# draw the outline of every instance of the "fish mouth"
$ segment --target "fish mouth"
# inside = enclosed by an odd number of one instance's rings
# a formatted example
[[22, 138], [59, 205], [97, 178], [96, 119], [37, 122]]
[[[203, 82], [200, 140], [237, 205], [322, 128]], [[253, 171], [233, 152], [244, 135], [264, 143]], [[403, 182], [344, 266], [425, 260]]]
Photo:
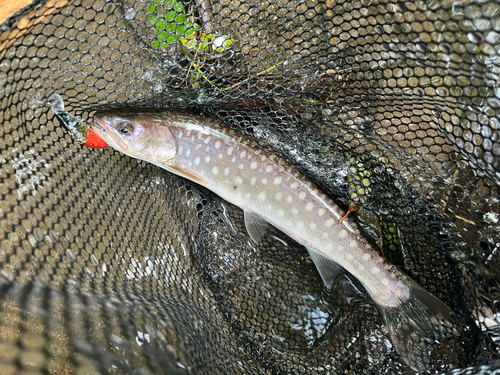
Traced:
[[104, 125], [99, 122], [101, 121], [105, 124], [107, 119], [94, 119], [93, 129], [96, 134], [104, 140], [107, 144], [111, 146], [115, 145], [123, 151], [127, 151], [128, 147], [123, 141], [119, 135], [114, 132], [108, 131]]

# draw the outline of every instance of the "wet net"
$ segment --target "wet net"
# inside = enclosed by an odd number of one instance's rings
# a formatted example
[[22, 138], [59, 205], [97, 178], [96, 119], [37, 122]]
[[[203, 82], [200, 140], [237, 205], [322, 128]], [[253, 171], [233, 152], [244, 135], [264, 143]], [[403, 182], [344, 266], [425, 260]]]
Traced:
[[500, 5], [494, 1], [315, 1], [253, 0], [55, 1], [39, 1], [7, 20], [0, 28], [0, 274], [0, 373], [61, 374], [412, 374], [395, 349], [373, 301], [352, 279], [327, 292], [305, 249], [275, 229], [270, 231], [258, 247], [251, 242], [245, 230], [241, 211], [201, 187], [151, 165], [112, 151], [83, 148], [59, 123], [44, 102], [53, 92], [60, 95], [71, 113], [91, 123], [94, 111], [111, 107], [182, 108], [221, 121], [297, 167], [346, 210], [350, 202], [360, 207], [349, 219], [358, 222], [365, 235], [385, 257], [450, 306], [461, 323], [461, 336], [433, 342], [430, 373], [486, 374], [499, 367], [500, 229], [499, 217], [500, 138]]

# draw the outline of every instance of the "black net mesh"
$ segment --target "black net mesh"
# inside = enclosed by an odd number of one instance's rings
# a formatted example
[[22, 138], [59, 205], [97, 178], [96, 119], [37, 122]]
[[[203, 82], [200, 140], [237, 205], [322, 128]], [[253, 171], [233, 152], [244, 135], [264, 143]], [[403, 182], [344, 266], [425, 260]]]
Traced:
[[359, 223], [369, 241], [384, 250], [384, 256], [449, 305], [463, 324], [462, 336], [434, 342], [429, 372], [484, 375], [499, 367], [499, 289], [500, 79], [500, 5], [495, 1], [337, 1], [171, 0], [137, 1], [51, 0], [34, 4], [5, 22], [0, 30], [0, 264], [0, 373], [74, 374], [339, 374], [414, 373], [400, 358], [370, 297], [351, 284], [327, 292], [304, 248], [274, 229], [258, 247], [248, 240], [240, 210], [202, 188], [154, 166], [124, 156], [112, 150], [93, 150], [77, 144], [44, 103], [53, 92], [61, 95], [69, 112], [91, 123], [95, 110], [128, 105], [146, 108], [184, 108], [221, 121], [297, 167], [346, 209], [350, 201], [361, 208], [350, 217]]

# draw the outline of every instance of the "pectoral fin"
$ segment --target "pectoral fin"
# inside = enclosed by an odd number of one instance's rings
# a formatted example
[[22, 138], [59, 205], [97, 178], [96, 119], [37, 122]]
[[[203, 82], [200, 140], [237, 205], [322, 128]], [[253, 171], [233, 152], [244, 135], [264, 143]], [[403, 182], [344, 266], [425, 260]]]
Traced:
[[330, 290], [334, 282], [339, 276], [345, 272], [343, 268], [337, 263], [316, 251], [312, 249], [307, 249], [310, 255], [312, 260], [317, 268], [322, 278], [327, 289]]
[[190, 173], [179, 168], [168, 165], [162, 164], [162, 167], [175, 174], [190, 180], [199, 184], [204, 185], [205, 185], [209, 183], [205, 180], [197, 176]]
[[261, 240], [265, 233], [267, 229], [268, 223], [261, 218], [255, 214], [249, 211], [244, 211], [244, 218], [247, 231], [252, 239], [257, 245]]

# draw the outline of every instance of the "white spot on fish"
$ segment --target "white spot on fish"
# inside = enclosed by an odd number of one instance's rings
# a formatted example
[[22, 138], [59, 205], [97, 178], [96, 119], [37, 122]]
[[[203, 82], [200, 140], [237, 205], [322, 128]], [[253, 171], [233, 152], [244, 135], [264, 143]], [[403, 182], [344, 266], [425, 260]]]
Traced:
[[227, 176], [230, 174], [230, 170], [227, 166], [224, 170], [224, 175]]
[[351, 241], [349, 245], [350, 245], [351, 248], [353, 248], [357, 247], [357, 242], [355, 241]]
[[235, 182], [235, 184], [240, 185], [243, 183], [243, 179], [240, 177], [236, 177]]
[[194, 161], [194, 162], [197, 167], [200, 163], [200, 157], [196, 157]]
[[[344, 229], [342, 229], [339, 233], [339, 235], [338, 233], [339, 238], [345, 238], [347, 235], [347, 231]], [[329, 219], [332, 220], [334, 219]]]
[[279, 209], [277, 213], [278, 217], [283, 218], [284, 216], [284, 211], [281, 209]]
[[303, 191], [299, 194], [299, 198], [302, 199], [304, 199], [306, 197], [306, 193]]
[[182, 146], [179, 145], [177, 152], [179, 156], [182, 155], [183, 150]]
[[381, 281], [383, 285], [388, 286], [390, 282], [387, 278], [383, 278]]
[[324, 238], [328, 238], [329, 237], [328, 233], [324, 232], [323, 231], [322, 237]]
[[282, 177], [277, 177], [273, 180], [273, 184], [275, 185], [279, 185], [282, 181]]
[[186, 156], [189, 157], [191, 154], [191, 149], [188, 148], [186, 152]]
[[380, 268], [376, 267], [372, 267], [371, 272], [376, 275], [380, 274], [381, 271]]
[[[371, 257], [372, 256], [368, 253], [364, 253], [363, 256], [363, 260], [368, 261]], [[351, 242], [351, 247], [352, 245], [352, 243], [355, 241]]]
[[291, 211], [291, 212], [294, 216], [298, 215], [298, 210], [295, 208], [294, 207]]
[[250, 168], [253, 170], [257, 168], [258, 164], [258, 163], [254, 161], [254, 162], [251, 163]]
[[314, 206], [314, 203], [313, 205], [310, 201], [307, 205], [306, 203], [306, 211], [312, 211], [312, 210]]
[[364, 267], [360, 262], [357, 267], [359, 271], [363, 271], [366, 269]]
[[211, 171], [213, 173], [211, 174], [218, 175], [219, 171], [219, 168], [216, 166], [214, 166]]
[[258, 195], [258, 197], [259, 201], [263, 202], [264, 201], [267, 199], [267, 196], [265, 192], [261, 191]]
[[261, 160], [263, 163], [266, 159], [266, 158], [263, 154], [263, 156], [261, 156]]
[[302, 222], [298, 222], [297, 227], [298, 230], [303, 230], [304, 228], [304, 223]]
[[246, 154], [246, 152], [247, 151], [243, 150], [240, 155], [242, 159], [243, 158], [244, 158]]
[[231, 159], [231, 163], [234, 163], [236, 161], [236, 157], [234, 157]]
[[252, 193], [249, 192], [245, 193], [245, 198], [249, 199], [250, 197], [251, 199], [251, 194]]
[[268, 165], [265, 170], [265, 171], [269, 173], [270, 172], [273, 170], [273, 166], [272, 165]]
[[192, 131], [190, 130], [189, 129], [186, 133], [186, 134], [188, 137], [191, 136]]
[[229, 147], [227, 150], [227, 155], [231, 155], [234, 149], [233, 147]]
[[241, 171], [242, 170], [244, 169], [244, 164], [239, 164], [238, 167]]
[[211, 159], [210, 156], [206, 156], [205, 159], [205, 163], [209, 163]]
[[268, 181], [266, 178], [264, 178], [260, 181], [265, 185], [267, 185]]
[[252, 177], [251, 181], [250, 182], [251, 185], [254, 186], [255, 186], [256, 182], [257, 182], [257, 178], [256, 177]]
[[203, 137], [203, 133], [199, 132], [198, 131], [197, 137], [200, 139]]
[[211, 138], [209, 135], [204, 141], [205, 144], [208, 144], [210, 142]]
[[214, 144], [215, 149], [219, 149], [221, 147], [222, 143], [220, 141], [216, 141], [215, 146]]
[[296, 189], [299, 185], [297, 182], [293, 182], [290, 186], [292, 189]]
[[334, 222], [334, 219], [331, 218], [329, 219], [325, 222], [325, 226], [328, 227], [332, 226]]
[[345, 255], [345, 259], [349, 261], [353, 260], [354, 259], [351, 253], [346, 253]]
[[323, 216], [325, 214], [326, 210], [322, 208], [318, 210], [318, 216]]
[[282, 194], [280, 193], [276, 193], [275, 198], [277, 201], [280, 201], [282, 197]]
[[311, 230], [315, 230], [317, 229], [317, 225], [313, 222], [311, 222], [310, 227]]

